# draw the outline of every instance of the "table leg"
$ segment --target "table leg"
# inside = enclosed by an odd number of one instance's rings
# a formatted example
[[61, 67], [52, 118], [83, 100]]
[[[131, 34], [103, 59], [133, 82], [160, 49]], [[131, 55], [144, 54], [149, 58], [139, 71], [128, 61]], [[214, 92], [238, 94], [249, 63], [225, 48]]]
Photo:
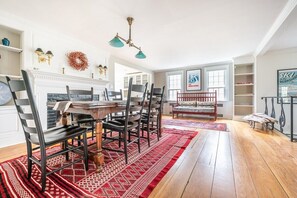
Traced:
[[97, 149], [96, 153], [94, 157], [94, 161], [96, 165], [96, 172], [98, 173], [102, 171], [102, 166], [104, 163], [104, 155], [102, 153], [102, 122], [101, 120], [97, 120], [96, 125], [96, 143]]
[[67, 114], [65, 111], [63, 114], [62, 112], [62, 116], [61, 123], [63, 125], [67, 125]]
[[[67, 124], [67, 113], [66, 112], [62, 113], [61, 121], [60, 119], [62, 125], [66, 126]], [[62, 149], [66, 148], [65, 147], [65, 145], [63, 141], [62, 143], [60, 143], [61, 150]], [[72, 142], [73, 144], [73, 139]]]

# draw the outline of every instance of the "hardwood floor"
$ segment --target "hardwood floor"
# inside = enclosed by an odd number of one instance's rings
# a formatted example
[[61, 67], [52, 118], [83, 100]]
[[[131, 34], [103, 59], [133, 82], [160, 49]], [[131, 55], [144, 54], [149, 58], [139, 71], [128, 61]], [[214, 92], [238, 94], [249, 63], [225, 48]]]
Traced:
[[[219, 120], [216, 122], [225, 122], [228, 126], [230, 132], [216, 131], [198, 129], [199, 133], [191, 142], [183, 154], [160, 182], [149, 197], [184, 197], [186, 198], [199, 197], [275, 197], [279, 198], [284, 197], [297, 197], [297, 143], [291, 143], [288, 138], [276, 132], [257, 130], [253, 130], [246, 123], [229, 120]], [[0, 149], [0, 161], [4, 161], [25, 154], [26, 152], [24, 143], [17, 145]], [[184, 127], [179, 127], [182, 129], [188, 129]]]
[[273, 197], [297, 197], [297, 149], [297, 144], [290, 142], [288, 138], [276, 132], [257, 130], [251, 129], [247, 123], [239, 122], [228, 120], [219, 120], [216, 122], [223, 122], [227, 123], [230, 132], [224, 132], [198, 129], [199, 133], [178, 161], [161, 181], [149, 197], [182, 197], [186, 198], [199, 197]]

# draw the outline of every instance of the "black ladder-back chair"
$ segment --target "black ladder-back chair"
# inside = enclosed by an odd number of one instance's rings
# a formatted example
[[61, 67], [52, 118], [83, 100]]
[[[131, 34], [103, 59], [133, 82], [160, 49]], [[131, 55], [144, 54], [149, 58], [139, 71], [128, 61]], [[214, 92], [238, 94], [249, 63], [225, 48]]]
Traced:
[[[157, 134], [157, 139], [159, 142], [160, 134], [161, 118], [163, 103], [163, 98], [165, 86], [162, 87], [164, 88], [154, 88], [154, 84], [152, 84], [151, 87], [150, 92], [148, 92], [147, 97], [149, 101], [148, 105], [145, 109], [145, 111], [142, 115], [142, 121], [141, 119], [142, 125], [142, 138], [144, 138], [148, 140], [148, 145], [150, 148], [150, 134], [155, 133]], [[144, 130], [145, 131], [147, 132], [147, 136], [145, 138], [144, 134]]]
[[[104, 149], [119, 152], [125, 153], [125, 159], [126, 165], [128, 162], [128, 150], [127, 148], [129, 144], [134, 143], [138, 143], [138, 150], [140, 153], [140, 129], [141, 115], [143, 108], [147, 86], [147, 82], [145, 85], [140, 85], [132, 84], [132, 77], [129, 81], [128, 95], [127, 98], [125, 113], [124, 117], [122, 118], [106, 121], [108, 122], [103, 123], [104, 132], [106, 133], [107, 130], [115, 132], [118, 132], [118, 136], [104, 137], [108, 140], [115, 141], [119, 141], [119, 149], [114, 149], [103, 146]], [[123, 142], [125, 148], [121, 149], [122, 145], [120, 144]], [[131, 140], [131, 133], [134, 138], [135, 139]], [[129, 141], [128, 139], [129, 136]]]
[[[75, 89], [77, 90], [71, 90], [67, 84], [66, 88], [68, 99], [68, 100], [73, 101], [93, 101], [94, 99], [93, 87], [92, 86], [90, 90], [81, 90]], [[93, 116], [81, 114], [72, 114], [71, 112], [71, 120], [73, 124], [76, 124], [81, 127], [85, 127], [87, 130], [91, 129], [92, 133], [92, 140], [94, 137], [94, 132], [96, 119], [95, 121], [92, 117]], [[77, 119], [74, 118], [76, 115]], [[83, 126], [81, 125], [86, 124]]]
[[[86, 129], [75, 126], [62, 126], [51, 128], [47, 130], [43, 130], [40, 120], [39, 114], [36, 106], [31, 84], [30, 85], [30, 80], [27, 72], [23, 70], [22, 71], [23, 80], [13, 80], [8, 77], [6, 77], [9, 86], [11, 91], [18, 114], [21, 122], [25, 137], [27, 148], [28, 172], [28, 178], [30, 181], [32, 170], [32, 164], [35, 163], [41, 167], [41, 175], [42, 191], [44, 191], [46, 186], [46, 176], [62, 169], [80, 161], [84, 160], [86, 172], [88, 169], [88, 155], [86, 133]], [[47, 172], [46, 168], [46, 164], [47, 160], [62, 154], [66, 154], [66, 160], [69, 161], [69, 151], [76, 151], [80, 153], [82, 152], [81, 149], [83, 149], [83, 158], [77, 159], [73, 159], [73, 161], [68, 163], [64, 165], [59, 168]], [[46, 149], [51, 146], [59, 143], [63, 143], [63, 148], [59, 151], [49, 155], [46, 154]], [[83, 135], [82, 143], [83, 141], [83, 146], [73, 146], [68, 144], [68, 140], [76, 137]], [[32, 151], [39, 149], [40, 153], [40, 159], [33, 156]], [[26, 91], [28, 98], [20, 98], [20, 92]], [[33, 149], [33, 145], [38, 146]]]
[[[122, 92], [121, 88], [120, 91], [108, 91], [108, 90], [106, 87], [104, 93], [105, 99], [106, 101], [110, 101], [123, 100]], [[123, 118], [124, 112], [121, 112], [110, 114], [108, 116], [109, 121], [110, 120], [116, 119], [120, 118]]]
[[164, 102], [163, 100], [164, 98], [165, 86], [161, 87], [163, 88], [154, 88], [152, 94], [154, 95], [152, 96], [159, 97], [161, 100], [159, 102], [160, 105], [158, 118], [158, 122], [157, 122], [159, 130], [159, 136], [161, 136], [161, 125], [162, 119], [161, 121], [163, 110], [163, 106]]

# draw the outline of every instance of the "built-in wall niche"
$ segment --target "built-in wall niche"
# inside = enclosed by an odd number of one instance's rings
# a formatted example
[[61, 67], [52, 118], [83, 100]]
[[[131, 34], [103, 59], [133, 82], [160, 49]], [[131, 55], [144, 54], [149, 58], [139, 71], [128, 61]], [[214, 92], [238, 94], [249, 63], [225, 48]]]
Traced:
[[[0, 81], [6, 83], [6, 79], [5, 76], [8, 76], [12, 78], [19, 78], [20, 74], [21, 56], [22, 49], [21, 48], [21, 32], [4, 26], [0, 26]], [[0, 105], [0, 109], [2, 107], [13, 106], [13, 102], [11, 101], [10, 101], [6, 103], [2, 102], [5, 101], [10, 93], [7, 93], [7, 87], [2, 87], [6, 85], [1, 83], [0, 99], [1, 99]], [[8, 43], [7, 42], [3, 44], [1, 40], [5, 38], [9, 39], [9, 45], [7, 45]]]
[[[20, 75], [21, 55], [22, 50], [21, 47], [21, 32], [17, 30], [12, 29], [8, 27], [2, 26], [0, 26], [0, 75], [2, 76], [9, 75], [18, 76]], [[2, 39], [6, 37], [9, 41], [9, 46], [3, 45], [2, 43]]]
[[234, 67], [234, 115], [233, 119], [240, 120], [241, 120], [242, 116], [250, 114], [254, 112], [254, 67], [253, 63], [249, 63], [245, 64], [235, 64]]

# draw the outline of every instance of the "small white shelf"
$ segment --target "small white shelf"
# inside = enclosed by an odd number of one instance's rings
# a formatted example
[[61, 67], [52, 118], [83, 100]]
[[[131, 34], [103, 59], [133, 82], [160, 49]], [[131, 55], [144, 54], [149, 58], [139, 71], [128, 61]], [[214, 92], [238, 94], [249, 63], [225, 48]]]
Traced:
[[235, 74], [235, 76], [247, 76], [254, 75], [254, 73], [239, 73]]
[[9, 110], [16, 110], [15, 105], [2, 105], [4, 106], [0, 106], [0, 111]]
[[235, 84], [235, 86], [253, 86], [255, 84], [251, 83], [246, 83], [248, 84]]
[[7, 74], [0, 74], [0, 77], [6, 77], [7, 76], [13, 78], [23, 78], [20, 76]]
[[252, 105], [233, 105], [236, 107], [249, 107], [250, 108], [255, 106]]
[[251, 97], [255, 95], [251, 93], [249, 94], [237, 94], [234, 96], [239, 97], [243, 97], [250, 96]]
[[9, 46], [1, 45], [0, 43], [0, 49], [3, 49], [9, 51], [20, 53], [22, 52], [22, 49]]

